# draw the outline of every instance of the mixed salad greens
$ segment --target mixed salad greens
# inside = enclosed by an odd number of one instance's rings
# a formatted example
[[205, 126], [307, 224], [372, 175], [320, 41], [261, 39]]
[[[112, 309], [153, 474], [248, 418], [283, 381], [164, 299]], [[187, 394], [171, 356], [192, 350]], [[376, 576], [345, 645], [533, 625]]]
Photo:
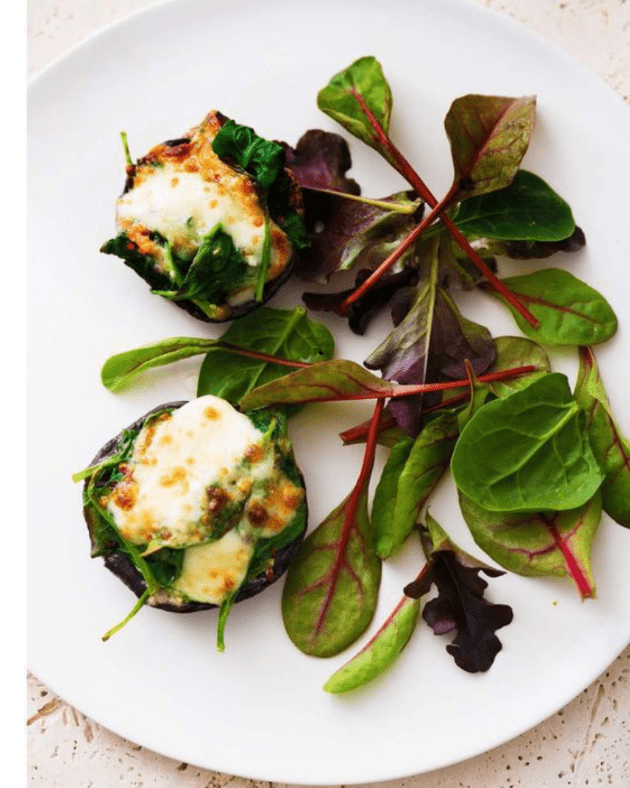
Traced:
[[[351, 163], [346, 142], [336, 134], [309, 130], [293, 149], [283, 143], [286, 161], [303, 191], [308, 247], [299, 252], [298, 273], [303, 279], [327, 281], [338, 271], [356, 271], [355, 287], [338, 292], [305, 293], [305, 306], [335, 312], [360, 334], [378, 309], [390, 308], [394, 328], [362, 364], [333, 357], [333, 338], [324, 326], [309, 319], [303, 307], [282, 311], [263, 307], [231, 324], [219, 339], [178, 337], [116, 355], [103, 365], [102, 382], [113, 391], [121, 390], [146, 369], [203, 354], [197, 394], [217, 394], [249, 412], [272, 407], [291, 413], [309, 403], [372, 399], [375, 403], [372, 419], [341, 434], [345, 443], [365, 443], [365, 457], [355, 486], [318, 527], [310, 531], [287, 574], [282, 603], [283, 622], [292, 641], [306, 654], [325, 657], [341, 653], [365, 633], [375, 614], [383, 563], [419, 534], [425, 561], [401, 592], [401, 600], [366, 646], [328, 680], [325, 689], [336, 694], [364, 685], [393, 664], [421, 618], [439, 635], [455, 634], [446, 647], [458, 666], [469, 672], [488, 671], [502, 646], [496, 631], [512, 622], [512, 608], [486, 600], [487, 580], [504, 573], [464, 552], [426, 509], [432, 493], [450, 469], [464, 519], [477, 545], [501, 568], [527, 576], [556, 576], [571, 579], [582, 599], [596, 595], [589, 551], [603, 511], [622, 527], [630, 528], [630, 442], [622, 435], [612, 413], [592, 347], [614, 336], [618, 320], [604, 296], [565, 270], [549, 267], [527, 271], [527, 261], [580, 250], [586, 242], [568, 204], [539, 176], [521, 168], [535, 121], [535, 99], [470, 95], [454, 100], [444, 121], [455, 167], [452, 185], [438, 201], [388, 135], [393, 97], [379, 62], [364, 56], [334, 77], [318, 96], [319, 108], [380, 154], [406, 181], [410, 189], [378, 199], [361, 197], [358, 185], [346, 175]], [[456, 302], [458, 292], [476, 288], [500, 300], [511, 312], [522, 335], [493, 337], [487, 328], [464, 317]], [[580, 364], [573, 390], [566, 376], [552, 370], [545, 347], [573, 348]], [[390, 449], [372, 501], [368, 493], [377, 443]], [[520, 260], [526, 273], [502, 279], [497, 258]]]

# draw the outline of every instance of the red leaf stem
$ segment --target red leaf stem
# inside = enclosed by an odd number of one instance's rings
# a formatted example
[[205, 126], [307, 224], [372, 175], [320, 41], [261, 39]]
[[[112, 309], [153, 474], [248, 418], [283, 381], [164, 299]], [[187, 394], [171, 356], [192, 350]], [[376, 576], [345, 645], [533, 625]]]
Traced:
[[376, 402], [370, 425], [360, 474], [345, 507], [343, 526], [336, 549], [335, 560], [327, 576], [331, 579], [330, 586], [319, 612], [316, 627], [316, 631], [320, 630], [334, 595], [334, 590], [342, 568], [346, 561], [345, 556], [347, 544], [352, 530], [355, 525], [355, 519], [357, 510], [361, 497], [364, 493], [370, 478], [374, 462], [378, 433], [378, 429], [384, 405], [384, 400], [380, 399]]
[[[532, 366], [519, 367], [479, 376], [477, 380], [483, 382], [492, 382], [488, 379], [492, 376], [493, 381], [513, 378], [525, 374], [529, 371], [534, 371], [536, 367]], [[365, 422], [340, 433], [340, 437], [345, 444], [357, 443], [365, 439], [371, 422]], [[460, 404], [468, 400], [470, 396], [470, 389], [463, 393], [443, 400], [435, 405], [423, 409], [424, 414], [430, 413], [456, 405]], [[397, 425], [396, 420], [391, 416], [386, 415], [381, 420], [379, 426], [379, 432], [384, 431]], [[449, 382], [449, 388], [461, 387], [461, 381], [456, 387]]]
[[[369, 109], [362, 96], [355, 92], [355, 97], [369, 121], [381, 144], [387, 152], [398, 172], [407, 180], [417, 193], [433, 210], [430, 215], [433, 221], [438, 207], [437, 215], [456, 242], [478, 269], [492, 285], [533, 327], [539, 327], [539, 322], [513, 292], [508, 290], [498, 277], [491, 271], [478, 253], [473, 249], [468, 241], [444, 212], [458, 190], [458, 184], [453, 184], [446, 197], [439, 203], [420, 176], [393, 143]], [[409, 237], [403, 241], [404, 247], [394, 260], [394, 262], [417, 236], [416, 234], [410, 241]], [[371, 276], [363, 286], [362, 295], [373, 282]], [[352, 295], [352, 302], [349, 298], [344, 304], [350, 304], [359, 297]], [[371, 284], [366, 287], [368, 281]]]
[[571, 551], [567, 542], [562, 536], [552, 521], [544, 515], [541, 515], [553, 539], [556, 546], [562, 554], [566, 562], [568, 572], [574, 581], [581, 595], [582, 599], [595, 597], [595, 590], [591, 585], [587, 577]]
[[303, 368], [311, 366], [312, 362], [303, 362], [286, 359], [256, 351], [245, 348], [231, 343], [225, 342], [219, 340], [215, 346], [228, 350], [236, 355], [238, 355], [280, 365], [296, 368]]

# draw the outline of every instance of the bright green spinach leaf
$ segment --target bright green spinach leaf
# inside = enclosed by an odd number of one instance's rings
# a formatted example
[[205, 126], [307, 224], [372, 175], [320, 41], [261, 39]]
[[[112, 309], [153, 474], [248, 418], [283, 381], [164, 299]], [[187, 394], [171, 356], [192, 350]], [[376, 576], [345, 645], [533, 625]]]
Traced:
[[[334, 337], [323, 324], [310, 320], [304, 308], [298, 307], [293, 310], [284, 310], [261, 308], [233, 322], [221, 337], [222, 342], [272, 356], [308, 364], [330, 360], [334, 353]], [[201, 366], [198, 383], [197, 396], [212, 394], [236, 404], [255, 388], [266, 384], [289, 373], [291, 367], [275, 364], [269, 360], [237, 356], [228, 349], [217, 346], [209, 351]]]
[[477, 412], [463, 430], [453, 453], [451, 467], [456, 486], [477, 504], [491, 511], [523, 511], [564, 510], [577, 508], [593, 497], [602, 482], [603, 474], [591, 450], [583, 412], [571, 394], [566, 377], [559, 373], [550, 373], [508, 397], [491, 401]]
[[[538, 328], [532, 327], [512, 306], [508, 305], [519, 327], [524, 334], [541, 343], [551, 345], [593, 345], [609, 340], [617, 331], [617, 318], [605, 298], [597, 291], [568, 272], [558, 268], [548, 268], [530, 274], [503, 279], [503, 283], [525, 304], [540, 323]], [[501, 295], [484, 285], [486, 291], [503, 300]]]
[[377, 555], [386, 559], [400, 549], [413, 529], [426, 502], [448, 466], [458, 434], [458, 422], [456, 413], [449, 411], [439, 414], [426, 425], [415, 440], [407, 438], [398, 443], [392, 450], [380, 481], [376, 488], [372, 514]]
[[469, 238], [486, 238], [519, 241], [558, 241], [569, 237], [574, 232], [575, 224], [570, 206], [538, 176], [524, 170], [519, 170], [510, 185], [502, 189], [472, 197], [461, 202], [453, 219], [457, 227]]

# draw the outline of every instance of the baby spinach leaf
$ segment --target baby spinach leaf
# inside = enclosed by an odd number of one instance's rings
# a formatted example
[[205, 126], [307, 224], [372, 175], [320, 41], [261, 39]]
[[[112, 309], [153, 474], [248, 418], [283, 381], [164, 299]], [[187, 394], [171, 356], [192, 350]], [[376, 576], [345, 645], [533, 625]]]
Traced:
[[[313, 363], [330, 359], [334, 353], [334, 337], [323, 324], [310, 320], [304, 308], [298, 307], [293, 310], [284, 310], [261, 308], [233, 322], [221, 337], [222, 342], [293, 361]], [[219, 396], [235, 404], [255, 388], [287, 374], [289, 367], [280, 365], [269, 360], [237, 356], [229, 350], [218, 346], [209, 350], [202, 364], [198, 381], [197, 396], [208, 394]]]
[[529, 144], [535, 116], [535, 97], [516, 98], [476, 95], [468, 95], [457, 99], [453, 102], [445, 118], [445, 129], [450, 141], [459, 200], [508, 187], [514, 178]]
[[408, 438], [400, 442], [393, 448], [375, 492], [372, 516], [377, 554], [382, 558], [387, 558], [399, 550], [413, 529], [426, 502], [448, 466], [458, 434], [458, 420], [454, 412], [445, 412], [438, 415], [427, 424], [414, 441]]
[[523, 513], [489, 511], [480, 506], [460, 491], [459, 496], [461, 511], [475, 541], [491, 558], [506, 569], [525, 576], [567, 577], [572, 580], [583, 598], [595, 596], [595, 589], [590, 560], [592, 542], [600, 521], [601, 511], [601, 497], [599, 492], [579, 507], [570, 510]]
[[[426, 526], [421, 529], [422, 544], [430, 566], [430, 581], [437, 586], [438, 596], [426, 603], [422, 617], [438, 636], [456, 631], [456, 638], [445, 648], [460, 668], [468, 672], [485, 672], [491, 667], [502, 646], [495, 630], [510, 624], [513, 618], [513, 611], [509, 605], [491, 603], [483, 597], [488, 583], [478, 575], [482, 571], [491, 578], [505, 574], [488, 566], [461, 550], [431, 516], [427, 515]], [[413, 597], [426, 594], [427, 588], [427, 579], [422, 571], [420, 581], [409, 584], [405, 589], [405, 593]]]
[[363, 686], [375, 679], [387, 670], [397, 659], [407, 644], [416, 626], [420, 607], [420, 601], [404, 596], [379, 629], [366, 645], [353, 657], [333, 674], [324, 685], [324, 690], [336, 694], [351, 691]]
[[380, 63], [371, 55], [359, 59], [333, 77], [327, 86], [318, 93], [317, 102], [320, 109], [335, 120], [348, 131], [390, 160], [390, 155], [383, 143], [378, 128], [387, 133], [392, 109], [392, 97], [389, 85], [384, 76]]
[[575, 229], [575, 224], [570, 206], [538, 176], [524, 170], [519, 170], [510, 185], [502, 189], [472, 197], [461, 202], [453, 219], [457, 227], [468, 237], [478, 237], [516, 241], [561, 241], [571, 236]]
[[375, 612], [381, 575], [381, 564], [372, 547], [372, 531], [368, 511], [368, 488], [373, 465], [378, 425], [382, 412], [383, 403], [379, 400], [375, 408], [360, 475], [352, 492], [306, 539], [288, 571], [282, 599], [282, 610], [285, 627], [289, 636], [296, 646], [305, 653], [322, 657], [335, 655], [355, 641], [367, 628]]
[[[594, 345], [605, 341], [614, 335], [617, 329], [617, 319], [611, 307], [600, 293], [568, 272], [560, 269], [548, 268], [530, 274], [503, 279], [503, 283], [525, 303], [539, 322], [539, 328], [532, 327], [512, 306], [508, 305], [521, 331], [538, 342], [551, 345]], [[502, 295], [482, 284], [483, 289], [502, 300]]]
[[591, 348], [583, 347], [579, 349], [580, 364], [575, 389], [575, 396], [578, 403], [586, 412], [590, 441], [595, 455], [605, 474], [601, 489], [603, 509], [618, 523], [626, 527], [630, 527], [630, 442], [622, 433], [613, 416], [594, 353]]
[[513, 511], [565, 510], [576, 508], [590, 499], [601, 484], [603, 475], [591, 449], [583, 413], [571, 393], [566, 377], [559, 373], [550, 373], [508, 397], [491, 401], [479, 410], [463, 430], [453, 453], [451, 467], [457, 487], [479, 505], [492, 511]]

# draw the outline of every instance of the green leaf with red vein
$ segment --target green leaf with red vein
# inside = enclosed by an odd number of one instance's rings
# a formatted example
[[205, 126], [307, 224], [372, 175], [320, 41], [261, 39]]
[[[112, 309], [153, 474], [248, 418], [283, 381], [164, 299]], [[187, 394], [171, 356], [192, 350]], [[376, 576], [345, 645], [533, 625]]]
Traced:
[[594, 353], [589, 347], [582, 347], [579, 351], [580, 362], [575, 389], [575, 396], [579, 405], [586, 411], [590, 442], [596, 457], [604, 470], [605, 476], [601, 489], [603, 509], [619, 524], [630, 529], [630, 442], [622, 433], [614, 418]]
[[406, 437], [393, 448], [375, 492], [372, 517], [375, 535], [376, 551], [381, 558], [387, 558], [400, 549], [413, 529], [426, 502], [448, 466], [458, 433], [458, 419], [454, 411], [440, 413], [425, 426], [415, 441]]
[[591, 546], [601, 518], [601, 496], [598, 491], [593, 498], [580, 507], [560, 512], [547, 511], [542, 513], [489, 512], [460, 492], [459, 499], [462, 513], [476, 543], [494, 560], [506, 569], [525, 576], [562, 577], [571, 579], [584, 599], [596, 595], [590, 560]]
[[[596, 290], [566, 271], [554, 268], [547, 268], [530, 274], [503, 279], [503, 283], [530, 311], [539, 320], [539, 327], [534, 329], [509, 303], [508, 306], [522, 332], [538, 342], [554, 346], [571, 345], [581, 345], [588, 346], [601, 343], [611, 338], [617, 330], [617, 319], [613, 310], [604, 297]], [[483, 289], [499, 299], [504, 300], [494, 289], [482, 284]]]
[[272, 405], [305, 402], [384, 398], [391, 396], [399, 386], [373, 375], [357, 363], [343, 359], [339, 359], [315, 364], [254, 389], [239, 401], [242, 410], [252, 410]]
[[390, 154], [381, 134], [388, 134], [392, 105], [392, 94], [379, 62], [372, 55], [360, 58], [332, 78], [327, 86], [318, 93], [317, 102], [320, 109], [343, 126], [349, 132], [392, 161]]
[[322, 657], [333, 656], [352, 644], [365, 630], [372, 620], [376, 607], [381, 575], [381, 563], [373, 549], [372, 528], [368, 511], [368, 488], [373, 465], [377, 431], [383, 403], [379, 401], [375, 408], [360, 475], [351, 494], [306, 538], [288, 572], [282, 598], [282, 612], [286, 631], [295, 645], [306, 654]]
[[528, 146], [535, 119], [535, 97], [514, 98], [478, 95], [467, 95], [453, 101], [445, 119], [445, 129], [450, 141], [455, 173], [454, 184], [458, 200], [504, 188], [510, 185], [516, 174]]

